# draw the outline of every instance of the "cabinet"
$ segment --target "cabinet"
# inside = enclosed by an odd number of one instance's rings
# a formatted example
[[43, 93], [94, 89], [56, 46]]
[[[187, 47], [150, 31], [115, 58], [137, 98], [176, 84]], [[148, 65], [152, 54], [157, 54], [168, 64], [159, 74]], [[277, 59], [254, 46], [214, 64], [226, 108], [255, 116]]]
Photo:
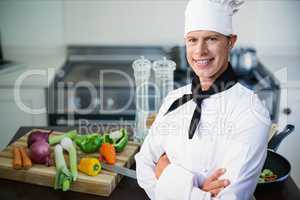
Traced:
[[8, 87], [6, 88], [0, 88], [0, 111], [1, 115], [0, 126], [0, 149], [2, 149], [10, 140], [16, 132], [20, 126], [46, 126], [47, 121], [46, 116], [46, 111], [44, 112], [36, 113], [37, 109], [41, 110], [46, 107], [45, 100], [45, 88], [21, 88], [18, 93], [20, 98], [19, 99], [15, 98], [16, 90], [12, 87]]

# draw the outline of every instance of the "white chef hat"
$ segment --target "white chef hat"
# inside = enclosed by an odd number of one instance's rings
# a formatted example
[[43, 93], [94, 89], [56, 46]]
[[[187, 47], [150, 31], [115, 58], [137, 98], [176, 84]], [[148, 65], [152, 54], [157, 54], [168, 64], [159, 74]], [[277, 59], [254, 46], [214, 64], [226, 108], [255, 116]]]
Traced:
[[232, 18], [233, 14], [237, 12], [239, 7], [243, 2], [242, 0], [190, 0], [187, 5], [185, 12], [185, 27], [184, 36], [191, 31], [202, 30], [214, 31], [222, 34], [227, 36], [233, 33], [232, 24]]

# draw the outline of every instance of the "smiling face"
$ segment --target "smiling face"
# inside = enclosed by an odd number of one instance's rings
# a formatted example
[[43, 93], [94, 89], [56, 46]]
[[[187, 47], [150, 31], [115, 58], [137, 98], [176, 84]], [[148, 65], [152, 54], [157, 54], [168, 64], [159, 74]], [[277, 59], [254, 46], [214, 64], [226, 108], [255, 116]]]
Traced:
[[210, 31], [199, 30], [190, 32], [186, 35], [185, 40], [187, 51], [187, 59], [192, 68], [195, 73], [200, 79], [202, 83], [206, 82], [211, 85], [215, 79], [221, 74], [225, 71], [228, 65], [228, 59], [230, 51], [234, 44], [236, 40], [236, 35], [226, 36], [216, 32]]

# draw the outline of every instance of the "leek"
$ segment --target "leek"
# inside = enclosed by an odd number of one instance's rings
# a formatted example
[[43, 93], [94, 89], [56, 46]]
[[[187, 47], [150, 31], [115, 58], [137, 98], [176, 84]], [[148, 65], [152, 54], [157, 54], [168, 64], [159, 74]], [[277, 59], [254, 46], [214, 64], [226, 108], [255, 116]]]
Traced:
[[71, 139], [67, 137], [66, 137], [62, 139], [60, 145], [61, 143], [62, 148], [68, 151], [69, 155], [70, 169], [73, 179], [73, 181], [76, 181], [78, 175], [77, 166], [77, 158], [76, 149]]
[[72, 176], [66, 165], [64, 158], [63, 151], [63, 149], [60, 144], [56, 145], [54, 150], [55, 154], [56, 173], [54, 187], [54, 189], [61, 189], [64, 191], [65, 191], [69, 190], [72, 179]]
[[67, 137], [73, 140], [74, 139], [77, 137], [77, 130], [73, 130], [71, 131], [70, 131], [64, 134], [58, 135], [51, 135], [49, 136], [49, 140], [48, 140], [50, 145], [56, 144], [60, 143], [63, 138]]

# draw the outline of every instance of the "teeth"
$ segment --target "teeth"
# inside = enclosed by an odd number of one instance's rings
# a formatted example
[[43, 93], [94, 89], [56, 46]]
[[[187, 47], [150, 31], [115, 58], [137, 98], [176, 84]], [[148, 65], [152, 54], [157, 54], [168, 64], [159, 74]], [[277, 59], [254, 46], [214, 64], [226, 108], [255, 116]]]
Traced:
[[198, 65], [199, 64], [208, 64], [209, 63], [209, 59], [205, 59], [207, 60], [200, 60], [196, 61]]

